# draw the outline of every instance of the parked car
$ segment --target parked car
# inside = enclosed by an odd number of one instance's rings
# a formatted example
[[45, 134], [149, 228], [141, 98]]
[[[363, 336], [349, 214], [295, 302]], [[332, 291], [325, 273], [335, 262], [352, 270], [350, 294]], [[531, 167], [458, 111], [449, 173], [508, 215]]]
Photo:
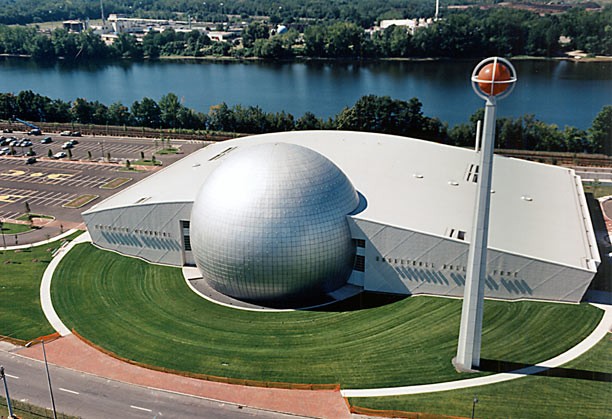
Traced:
[[53, 142], [53, 139], [49, 136], [45, 137], [39, 142], [42, 144], [48, 144]]
[[4, 147], [0, 149], [0, 155], [9, 155], [10, 153], [10, 148], [8, 147]]
[[67, 141], [67, 143], [72, 143], [70, 144], [75, 145], [79, 144], [79, 141], [75, 139], [70, 139], [72, 140]]
[[31, 147], [33, 144], [30, 140], [24, 139], [23, 139], [20, 144], [21, 147]]
[[26, 160], [25, 164], [32, 164], [36, 163], [37, 160], [36, 157], [30, 157]]
[[24, 154], [27, 156], [35, 156], [36, 154], [36, 152], [34, 150], [30, 149], [29, 151]]
[[64, 149], [70, 149], [74, 147], [74, 145], [70, 142], [65, 142], [62, 146], [61, 148]]
[[64, 152], [57, 152], [59, 153], [55, 153], [53, 156], [54, 159], [59, 159], [67, 157], [67, 154]]
[[6, 128], [4, 130], [3, 128], [3, 133], [11, 133], [13, 132], [12, 129]]
[[71, 136], [72, 134], [72, 132], [70, 131], [62, 131], [61, 133], [60, 131], [60, 136]]
[[20, 141], [16, 139], [12, 139], [9, 144], [9, 146], [14, 147], [18, 146], [18, 145]]
[[72, 132], [72, 136], [79, 137], [81, 136], [81, 133], [78, 131], [74, 131], [76, 132]]
[[31, 135], [42, 135], [42, 131], [40, 129], [36, 128], [32, 129], [26, 134]]
[[0, 146], [5, 146], [9, 144], [10, 142], [10, 140], [9, 139], [5, 137], [1, 137], [0, 140]]

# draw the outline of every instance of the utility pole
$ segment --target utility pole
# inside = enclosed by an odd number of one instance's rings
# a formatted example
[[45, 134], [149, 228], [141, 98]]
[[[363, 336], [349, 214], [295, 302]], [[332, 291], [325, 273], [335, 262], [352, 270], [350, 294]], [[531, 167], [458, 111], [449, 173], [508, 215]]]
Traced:
[[8, 408], [9, 418], [13, 418], [16, 416], [14, 416], [11, 402], [9, 394], [8, 387], [5, 374], [5, 370], [3, 366], [0, 366], [0, 378], [3, 380], [4, 384], [5, 391], [7, 403]]

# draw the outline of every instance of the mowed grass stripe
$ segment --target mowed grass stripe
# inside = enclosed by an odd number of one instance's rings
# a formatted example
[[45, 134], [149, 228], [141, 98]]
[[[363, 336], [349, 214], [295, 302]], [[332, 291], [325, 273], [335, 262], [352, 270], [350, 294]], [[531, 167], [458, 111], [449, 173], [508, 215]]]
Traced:
[[568, 377], [526, 377], [508, 382], [468, 389], [409, 396], [366, 398], [350, 398], [351, 405], [381, 410], [396, 410], [466, 417], [470, 417], [473, 397], [477, 395], [479, 401], [476, 406], [476, 417], [489, 418], [609, 418], [612, 411], [612, 382], [602, 381], [600, 377], [594, 380], [589, 372], [612, 374], [612, 334], [608, 334], [592, 349], [577, 359], [563, 366], [563, 370], [567, 370]]
[[[461, 300], [427, 297], [409, 298], [379, 307], [353, 311], [305, 311], [274, 313], [245, 312], [212, 304], [189, 290], [178, 268], [158, 266], [97, 249], [89, 244], [78, 245], [62, 262], [53, 279], [52, 296], [55, 307], [63, 321], [88, 339], [123, 357], [152, 365], [190, 372], [256, 380], [307, 383], [340, 383], [346, 388], [403, 385], [444, 381], [475, 376], [468, 374], [456, 374], [450, 362], [456, 350]], [[485, 305], [485, 326], [483, 357], [518, 362], [537, 362], [562, 352], [587, 336], [601, 318], [601, 311], [591, 306], [527, 302], [513, 303], [487, 301]]]

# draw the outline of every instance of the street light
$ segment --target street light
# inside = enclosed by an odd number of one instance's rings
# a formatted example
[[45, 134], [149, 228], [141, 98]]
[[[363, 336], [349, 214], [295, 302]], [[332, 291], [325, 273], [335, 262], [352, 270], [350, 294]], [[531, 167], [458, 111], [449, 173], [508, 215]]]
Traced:
[[8, 408], [9, 418], [13, 418], [15, 417], [13, 413], [12, 406], [10, 399], [4, 368], [3, 366], [0, 366], [0, 378], [3, 380], [4, 384], [5, 391], [7, 403]]
[[57, 419], [57, 415], [56, 410], [52, 388], [50, 376], [47, 359], [46, 355], [45, 344], [44, 340], [38, 339], [26, 343], [25, 347], [31, 347], [35, 343], [40, 342], [42, 345], [44, 360], [46, 371], [48, 381], [48, 385], [49, 389], [53, 412], [54, 419]]
[[478, 399], [476, 395], [475, 395], [473, 399], [472, 411], [471, 418], [472, 419], [474, 419], [475, 415], [475, 407], [478, 402]]

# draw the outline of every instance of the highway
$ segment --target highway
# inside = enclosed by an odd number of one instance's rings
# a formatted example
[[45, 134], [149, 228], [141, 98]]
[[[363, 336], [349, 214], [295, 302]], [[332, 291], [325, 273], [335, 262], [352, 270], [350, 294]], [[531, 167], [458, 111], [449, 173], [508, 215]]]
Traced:
[[[264, 411], [236, 405], [136, 386], [106, 379], [49, 364], [54, 398], [57, 411], [67, 414], [89, 419], [119, 417], [124, 418], [254, 418], [296, 418], [296, 416]], [[51, 409], [51, 403], [44, 363], [17, 355], [0, 348], [0, 365], [4, 366], [11, 400], [17, 400]], [[5, 397], [3, 387], [1, 393]], [[1, 416], [8, 412], [0, 412]]]

